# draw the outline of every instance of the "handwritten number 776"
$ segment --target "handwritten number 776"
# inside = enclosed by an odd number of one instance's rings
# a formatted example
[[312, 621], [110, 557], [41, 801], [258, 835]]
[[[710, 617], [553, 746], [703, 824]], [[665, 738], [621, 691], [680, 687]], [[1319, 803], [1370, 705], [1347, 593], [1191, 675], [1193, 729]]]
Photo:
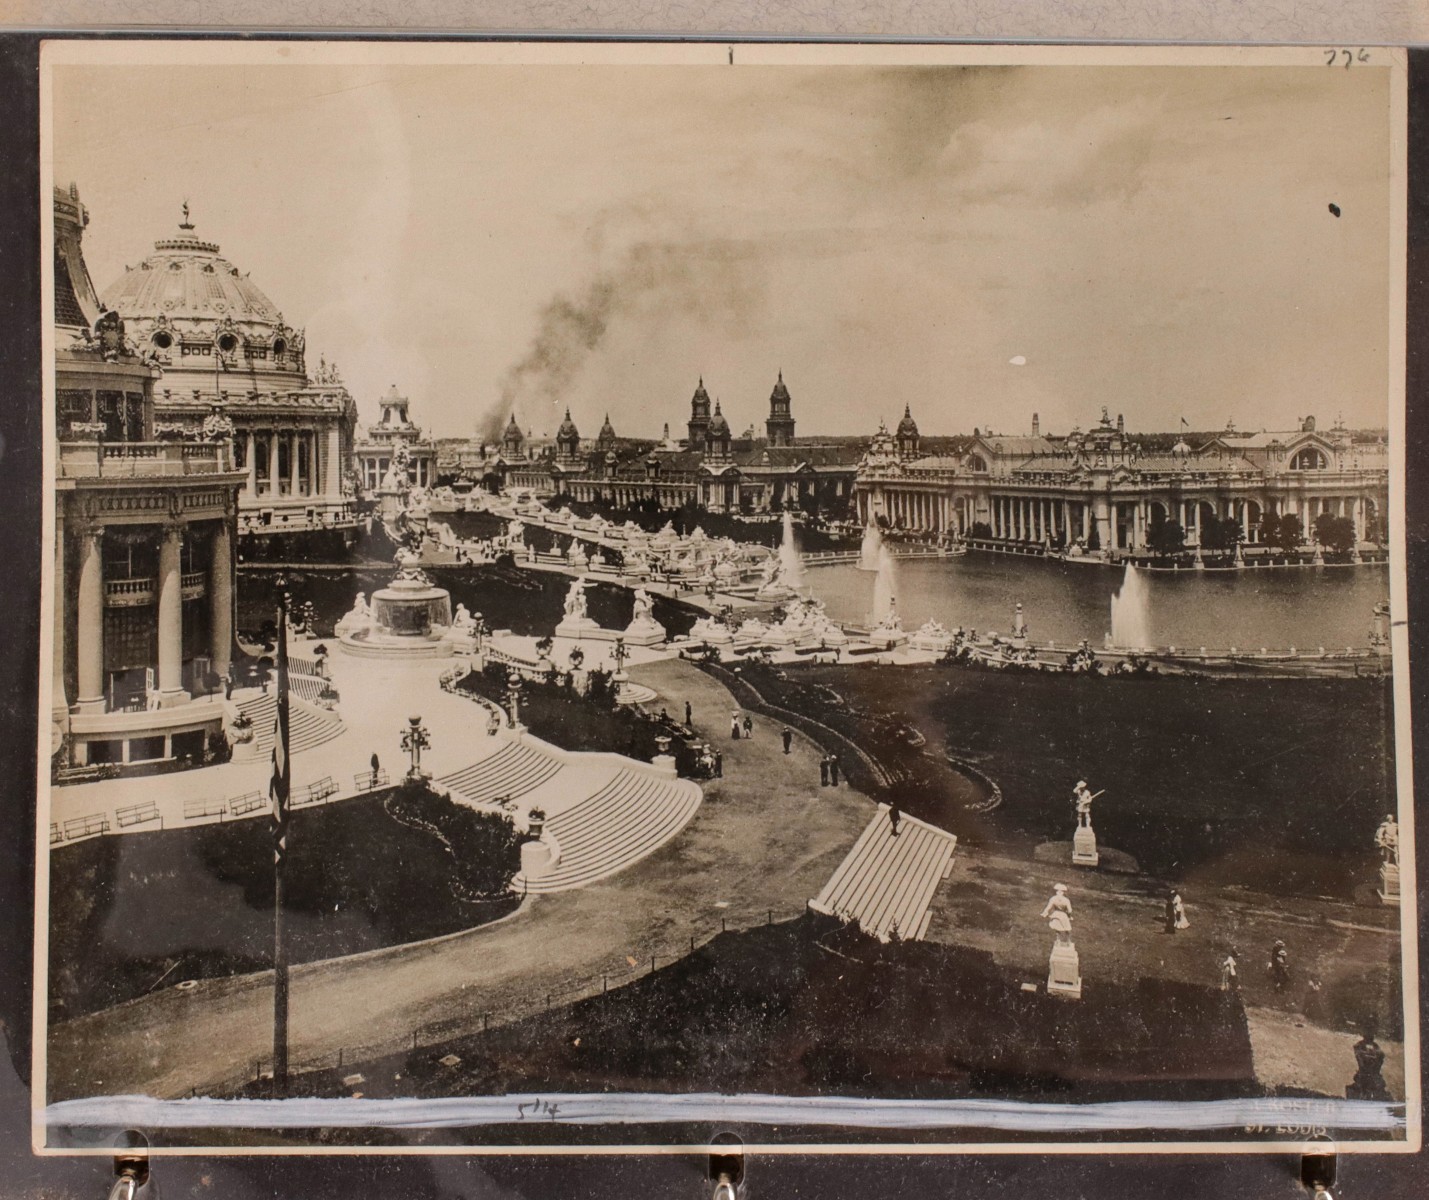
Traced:
[[1354, 62], [1365, 63], [1371, 59], [1367, 49], [1362, 48], [1354, 52], [1348, 49], [1335, 49], [1324, 51], [1327, 57], [1327, 66], [1333, 67], [1342, 57], [1344, 69], [1349, 69]]

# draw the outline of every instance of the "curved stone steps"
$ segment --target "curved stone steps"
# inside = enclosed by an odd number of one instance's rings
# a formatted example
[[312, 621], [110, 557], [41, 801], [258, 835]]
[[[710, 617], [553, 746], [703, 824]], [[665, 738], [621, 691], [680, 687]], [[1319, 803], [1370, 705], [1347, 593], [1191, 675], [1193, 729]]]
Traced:
[[887, 805], [879, 804], [879, 810], [811, 905], [815, 910], [857, 921], [865, 931], [887, 942], [895, 925], [902, 939], [920, 939], [926, 931], [930, 906], [939, 881], [948, 870], [956, 845], [956, 836], [914, 818], [902, 816], [899, 837], [892, 836]]
[[[289, 754], [296, 755], [320, 745], [341, 735], [345, 727], [339, 716], [328, 710], [311, 704], [290, 691], [289, 720]], [[263, 756], [270, 755], [275, 741], [276, 697], [272, 692], [239, 702], [238, 708], [253, 721], [255, 752]]]
[[517, 798], [542, 785], [562, 770], [565, 763], [540, 749], [522, 741], [511, 741], [494, 753], [470, 766], [438, 778], [437, 782], [472, 804], [489, 804], [503, 798]]
[[560, 849], [560, 860], [552, 871], [531, 879], [519, 874], [513, 881], [513, 890], [536, 894], [570, 890], [605, 878], [651, 854], [683, 829], [699, 807], [703, 794], [695, 784], [624, 769], [595, 794], [548, 821], [547, 828]]

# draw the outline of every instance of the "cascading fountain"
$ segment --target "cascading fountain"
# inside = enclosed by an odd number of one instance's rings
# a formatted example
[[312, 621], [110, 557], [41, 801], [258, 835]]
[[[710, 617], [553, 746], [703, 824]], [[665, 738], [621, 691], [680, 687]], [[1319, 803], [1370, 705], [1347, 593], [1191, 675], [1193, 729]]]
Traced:
[[796, 591], [801, 590], [805, 585], [804, 567], [796, 545], [792, 515], [787, 509], [783, 515], [783, 534], [779, 552], [782, 581], [790, 588]]
[[1110, 606], [1111, 630], [1111, 645], [1119, 649], [1149, 649], [1153, 646], [1149, 626], [1149, 591], [1142, 573], [1132, 564], [1128, 562], [1120, 589], [1111, 598]]
[[882, 546], [882, 536], [875, 519], [870, 515], [869, 521], [865, 528], [861, 548], [860, 558], [858, 566], [860, 570], [873, 572], [879, 570], [879, 553]]
[[879, 550], [877, 572], [874, 585], [873, 620], [875, 624], [881, 623], [895, 606], [897, 592], [897, 569], [895, 559], [887, 545], [882, 545]]

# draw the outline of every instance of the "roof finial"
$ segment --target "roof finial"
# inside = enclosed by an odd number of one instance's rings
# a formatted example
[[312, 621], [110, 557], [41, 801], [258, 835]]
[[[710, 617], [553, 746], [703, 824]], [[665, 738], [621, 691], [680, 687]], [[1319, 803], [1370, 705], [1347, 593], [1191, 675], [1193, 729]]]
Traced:
[[190, 212], [190, 207], [186, 197], [182, 204], [182, 211], [183, 219], [179, 227], [184, 230], [189, 231], [193, 230], [194, 226], [189, 218]]

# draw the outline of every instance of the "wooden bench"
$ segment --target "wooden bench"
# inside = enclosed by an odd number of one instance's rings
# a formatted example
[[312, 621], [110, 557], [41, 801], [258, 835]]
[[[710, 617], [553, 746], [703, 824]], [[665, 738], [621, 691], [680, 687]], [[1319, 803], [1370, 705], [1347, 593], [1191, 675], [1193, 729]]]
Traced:
[[228, 806], [232, 815], [239, 816], [252, 812], [268, 804], [268, 799], [262, 792], [254, 791], [242, 795], [229, 801]]
[[67, 841], [109, 832], [110, 826], [108, 818], [103, 814], [92, 814], [87, 816], [69, 819], [64, 822], [64, 836]]
[[153, 802], [144, 803], [117, 808], [115, 814], [117, 825], [122, 828], [161, 819], [160, 811]]
[[183, 806], [184, 820], [195, 820], [215, 816], [222, 817], [227, 812], [228, 802], [224, 799], [207, 799], [185, 800]]
[[338, 789], [336, 784], [331, 777], [325, 777], [294, 792], [291, 802], [292, 807], [297, 808], [316, 804], [337, 793]]
[[388, 785], [389, 781], [388, 773], [384, 768], [375, 772], [369, 771], [355, 773], [353, 777], [355, 790], [365, 791]]

